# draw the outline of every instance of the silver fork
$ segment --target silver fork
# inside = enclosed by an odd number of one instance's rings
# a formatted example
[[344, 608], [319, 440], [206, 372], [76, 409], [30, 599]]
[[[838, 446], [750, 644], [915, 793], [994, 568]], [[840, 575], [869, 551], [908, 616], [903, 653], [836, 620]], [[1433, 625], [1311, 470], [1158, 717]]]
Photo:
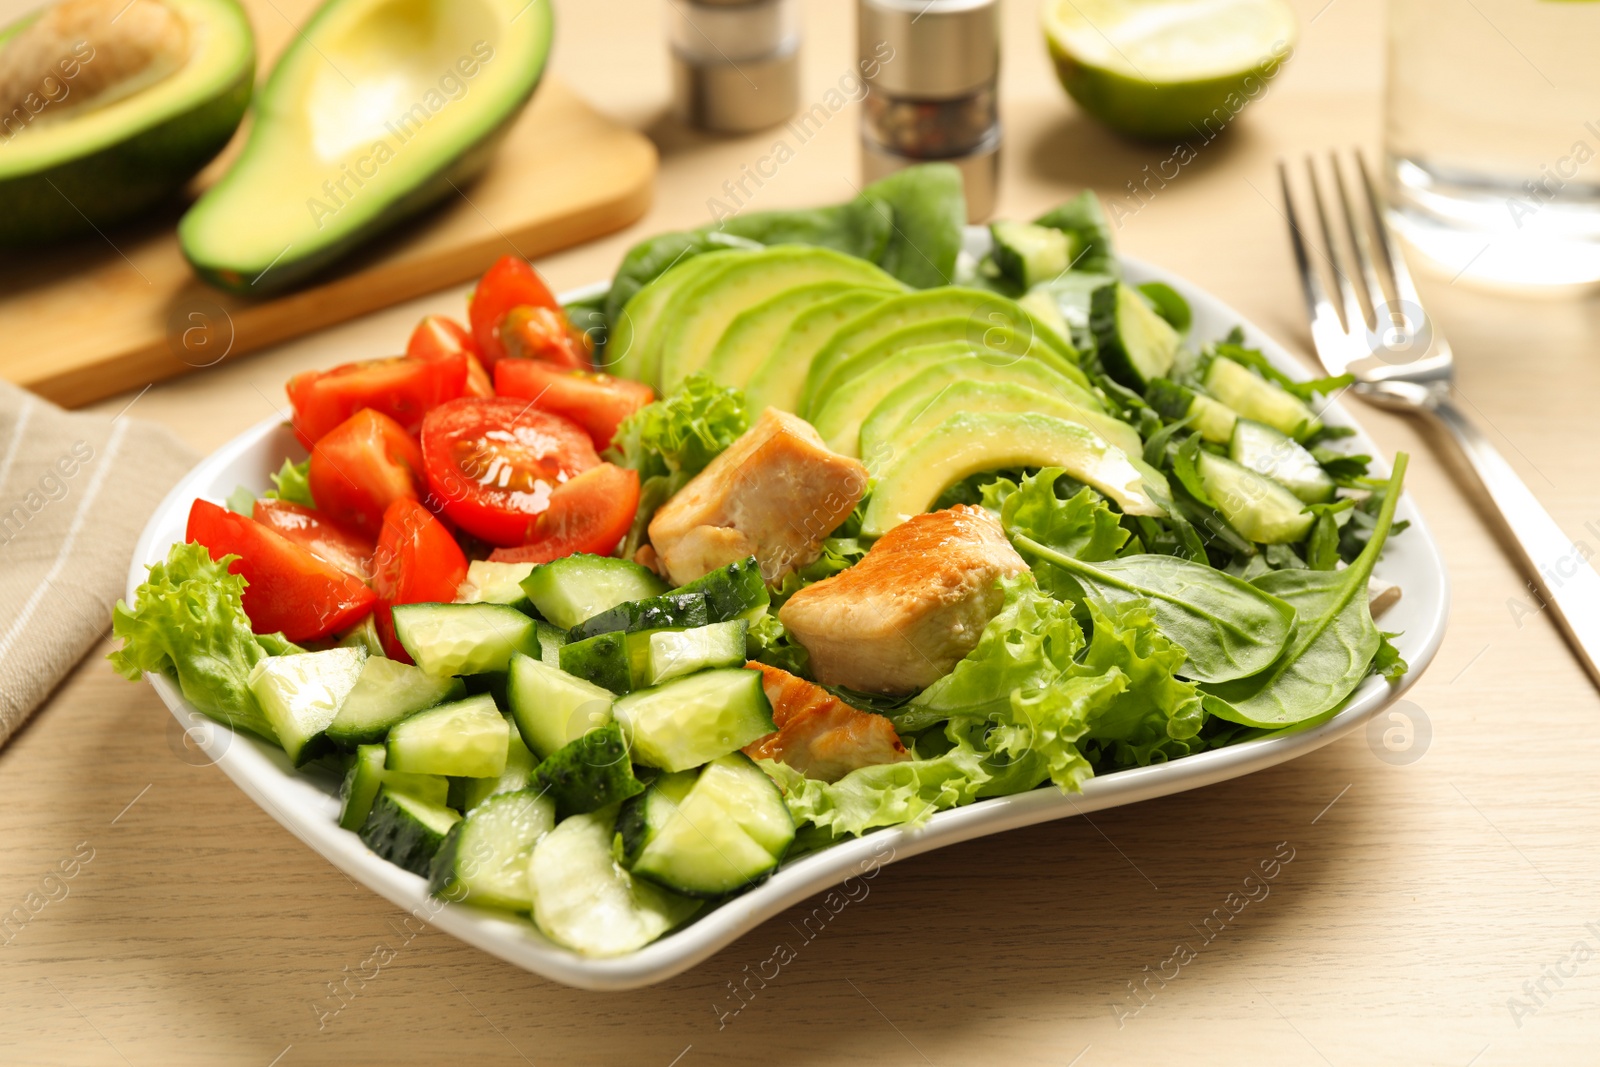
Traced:
[[[1375, 328], [1369, 327], [1350, 271], [1344, 268], [1312, 161], [1307, 159], [1311, 194], [1343, 310], [1342, 320], [1309, 256], [1284, 163], [1279, 166], [1292, 247], [1301, 277], [1316, 354], [1330, 375], [1352, 374], [1357, 394], [1379, 406], [1433, 417], [1449, 431], [1499, 512], [1533, 587], [1557, 620], [1572, 649], [1596, 685], [1600, 687], [1600, 578], [1586, 561], [1593, 550], [1568, 538], [1495, 447], [1461, 412], [1454, 402], [1452, 348], [1424, 311], [1397, 242], [1386, 221], [1363, 157], [1357, 152], [1355, 162], [1363, 211], [1354, 210], [1337, 154], [1331, 155], [1332, 171], [1357, 276], [1374, 310]], [[1381, 264], [1391, 282], [1394, 300], [1386, 297], [1379, 272]]]

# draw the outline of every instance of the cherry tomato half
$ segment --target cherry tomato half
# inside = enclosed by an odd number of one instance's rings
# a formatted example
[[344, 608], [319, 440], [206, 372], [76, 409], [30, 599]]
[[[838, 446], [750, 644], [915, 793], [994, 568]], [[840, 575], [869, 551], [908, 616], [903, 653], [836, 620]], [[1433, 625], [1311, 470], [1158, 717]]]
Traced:
[[562, 368], [592, 370], [592, 358], [588, 336], [573, 329], [562, 310], [539, 307], [522, 306], [514, 309], [504, 317], [500, 330], [504, 351], [502, 358], [522, 358], [541, 361]]
[[541, 307], [559, 311], [559, 304], [540, 276], [525, 260], [515, 256], [504, 256], [488, 269], [481, 278], [470, 300], [469, 318], [480, 358], [489, 369], [506, 353], [501, 337], [501, 323], [512, 309], [524, 306]]
[[436, 408], [423, 423], [422, 453], [433, 505], [460, 528], [497, 546], [522, 545], [532, 536], [536, 518], [548, 507], [551, 493], [560, 483], [600, 463], [586, 432], [568, 420], [533, 408], [526, 400], [506, 398], [462, 398]]
[[424, 459], [416, 441], [393, 419], [371, 408], [361, 410], [321, 438], [312, 450], [309, 473], [310, 491], [320, 511], [334, 521], [375, 537], [388, 507], [397, 498], [417, 498], [424, 483]]
[[346, 364], [327, 371], [307, 371], [292, 377], [286, 387], [294, 412], [295, 435], [308, 448], [361, 409], [373, 409], [391, 417], [410, 433], [416, 433], [427, 411], [442, 402], [461, 396], [466, 386], [468, 367], [464, 354], [433, 360], [422, 360], [397, 357]]
[[389, 657], [408, 664], [413, 662], [395, 637], [391, 608], [397, 604], [453, 601], [467, 572], [467, 559], [449, 530], [420, 503], [407, 497], [395, 500], [385, 512], [374, 558], [374, 587], [378, 600], [374, 618], [384, 648]]
[[229, 573], [242, 574], [247, 583], [242, 600], [253, 630], [258, 633], [282, 632], [292, 642], [315, 640], [346, 629], [372, 610], [378, 597], [365, 584], [260, 523], [198, 498], [191, 507], [185, 540], [203, 544], [215, 561], [233, 553], [239, 557], [229, 565]]
[[494, 392], [487, 372], [478, 358], [476, 344], [468, 330], [454, 320], [445, 316], [431, 315], [423, 318], [409, 339], [406, 354], [409, 358], [424, 360], [448, 360], [464, 353], [468, 368], [464, 396], [493, 396]]
[[569, 418], [588, 432], [596, 449], [602, 451], [610, 446], [619, 424], [630, 414], [654, 400], [654, 390], [642, 383], [598, 373], [557, 369], [540, 361], [508, 358], [497, 363], [495, 369], [495, 388], [500, 395], [528, 399], [535, 407]]
[[574, 477], [552, 491], [548, 508], [538, 517], [530, 543], [516, 547], [496, 549], [490, 556], [491, 561], [544, 563], [575, 553], [609, 555], [628, 532], [637, 511], [640, 497], [640, 482], [636, 471], [603, 463]]
[[261, 498], [255, 501], [252, 512], [253, 519], [343, 571], [367, 582], [371, 580], [374, 540], [338, 525], [318, 510], [279, 499]]

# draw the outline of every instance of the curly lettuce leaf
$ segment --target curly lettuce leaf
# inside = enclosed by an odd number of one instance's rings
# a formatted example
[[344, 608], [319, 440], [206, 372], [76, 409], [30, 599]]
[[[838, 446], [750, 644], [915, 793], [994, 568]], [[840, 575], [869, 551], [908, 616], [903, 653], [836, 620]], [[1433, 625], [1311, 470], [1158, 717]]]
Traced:
[[809, 655], [806, 649], [794, 639], [771, 610], [750, 622], [746, 635], [746, 649], [749, 658], [786, 671], [797, 676], [809, 679]]
[[1185, 660], [1185, 651], [1164, 637], [1156, 626], [1147, 601], [1135, 600], [1110, 605], [1091, 597], [1086, 600], [1092, 631], [1081, 660], [1069, 671], [1075, 677], [1099, 678], [1113, 671], [1125, 678], [1124, 688], [1091, 716], [1086, 735], [1115, 767], [1141, 766], [1183, 756], [1204, 746], [1197, 739], [1206, 716], [1198, 686], [1174, 676]]
[[673, 394], [636, 411], [622, 422], [606, 458], [639, 472], [643, 480], [673, 474], [683, 481], [699, 472], [749, 428], [744, 396], [739, 390], [720, 386], [702, 373], [688, 377]]
[[275, 498], [306, 507], [316, 507], [309, 485], [309, 459], [297, 465], [285, 459], [279, 471], [271, 476], [275, 488], [261, 494], [267, 498]]
[[253, 666], [270, 655], [303, 651], [279, 634], [256, 636], [241, 603], [245, 578], [228, 573], [228, 565], [238, 557], [230, 555], [214, 562], [203, 545], [192, 543], [174, 545], [165, 561], [151, 565], [147, 579], [137, 590], [135, 607], [119, 600], [113, 612], [113, 634], [124, 643], [108, 656], [115, 670], [130, 680], [138, 680], [144, 672], [163, 672], [175, 677], [185, 698], [209, 718], [275, 741], [275, 735], [247, 684]]
[[846, 570], [862, 559], [866, 554], [869, 546], [854, 537], [829, 537], [822, 542], [818, 559], [785, 575], [779, 585], [771, 590], [772, 607], [774, 611], [801, 589]]

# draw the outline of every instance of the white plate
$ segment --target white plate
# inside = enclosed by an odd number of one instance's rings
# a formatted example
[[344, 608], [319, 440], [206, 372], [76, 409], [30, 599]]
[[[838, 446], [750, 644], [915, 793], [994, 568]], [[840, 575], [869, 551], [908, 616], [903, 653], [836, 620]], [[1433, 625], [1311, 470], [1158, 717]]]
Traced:
[[[538, 974], [577, 987], [601, 990], [628, 989], [661, 981], [692, 967], [794, 903], [880, 865], [975, 837], [1198, 788], [1275, 765], [1315, 750], [1362, 725], [1414, 683], [1438, 651], [1448, 611], [1448, 581], [1440, 551], [1407, 495], [1396, 512], [1412, 526], [1388, 544], [1376, 576], [1402, 586], [1404, 596], [1382, 619], [1384, 629], [1403, 631], [1395, 643], [1411, 667], [1397, 687], [1370, 676], [1335, 717], [1313, 728], [1094, 778], [1075, 796], [1047, 787], [936, 814], [919, 827], [885, 829], [793, 861], [765, 883], [626, 958], [589, 960], [552, 944], [529, 923], [470, 906], [442, 904], [429, 896], [423, 879], [377, 857], [352, 833], [338, 828], [337, 782], [330, 776], [293, 772], [280, 749], [211, 723], [187, 704], [174, 684], [162, 676], [146, 676], [193, 738], [252, 800], [339, 869], [394, 903], [472, 945]], [[132, 600], [149, 564], [165, 558], [171, 545], [183, 538], [190, 504], [197, 496], [220, 502], [238, 485], [264, 490], [285, 456], [301, 459], [305, 454], [280, 418], [258, 424], [204, 460], [164, 500], [145, 529], [130, 568], [127, 596]], [[1219, 338], [1241, 323], [1249, 345], [1260, 348], [1276, 366], [1299, 380], [1307, 375], [1285, 350], [1222, 303], [1188, 282], [1135, 260], [1123, 261], [1129, 281], [1166, 281], [1193, 306], [1195, 338]], [[1378, 455], [1372, 440], [1358, 430], [1346, 443], [1352, 450]], [[1325, 413], [1326, 422], [1355, 427], [1354, 422], [1336, 402]]]

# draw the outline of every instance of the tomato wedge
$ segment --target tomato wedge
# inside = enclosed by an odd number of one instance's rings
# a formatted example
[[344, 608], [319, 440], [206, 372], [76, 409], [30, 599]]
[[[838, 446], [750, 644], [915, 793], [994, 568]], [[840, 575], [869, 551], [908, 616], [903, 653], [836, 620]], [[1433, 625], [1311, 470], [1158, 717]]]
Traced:
[[316, 443], [310, 459], [309, 480], [311, 493], [319, 508], [330, 519], [375, 538], [388, 505], [401, 498], [417, 498], [424, 483], [422, 454], [416, 441], [395, 420], [369, 407], [356, 413]]
[[385, 512], [374, 558], [374, 587], [378, 601], [374, 619], [385, 651], [390, 658], [407, 663], [413, 662], [395, 637], [391, 608], [397, 604], [453, 601], [467, 572], [467, 559], [449, 530], [418, 501], [408, 498], [395, 500]]
[[547, 507], [555, 487], [600, 462], [587, 433], [567, 419], [536, 409], [525, 400], [506, 398], [460, 398], [430, 411], [423, 428], [422, 453], [432, 504], [460, 528], [497, 546], [523, 545], [533, 536], [536, 519]]
[[293, 376], [286, 387], [294, 412], [293, 423], [297, 437], [308, 448], [360, 410], [373, 409], [390, 417], [411, 433], [417, 432], [427, 411], [442, 402], [461, 396], [466, 386], [468, 367], [464, 353], [429, 361], [397, 357], [346, 364], [327, 371], [310, 371]]
[[559, 303], [536, 271], [522, 258], [507, 255], [493, 264], [480, 280], [469, 302], [469, 320], [480, 358], [489, 369], [506, 354], [501, 335], [502, 322], [513, 309], [524, 306], [540, 307], [559, 312]]
[[522, 306], [514, 309], [504, 317], [500, 330], [504, 358], [521, 358], [537, 360], [562, 368], [592, 370], [590, 344], [586, 335], [573, 329], [562, 310], [539, 307]]
[[603, 463], [574, 477], [551, 492], [548, 508], [538, 517], [530, 543], [517, 547], [496, 549], [489, 558], [493, 561], [545, 563], [575, 553], [610, 554], [629, 531], [639, 504], [640, 482], [636, 471]]
[[256, 633], [280, 632], [294, 642], [320, 639], [350, 627], [373, 609], [377, 596], [367, 585], [258, 522], [198, 498], [191, 507], [185, 539], [205, 546], [214, 561], [232, 553], [240, 557], [228, 566], [230, 573], [242, 574], [247, 582], [242, 603]]
[[495, 365], [495, 388], [499, 395], [526, 398], [537, 408], [564, 416], [586, 429], [597, 451], [602, 451], [610, 446], [619, 424], [630, 414], [654, 400], [654, 390], [642, 383], [598, 373], [559, 369], [535, 360], [507, 358]]
[[409, 358], [424, 360], [448, 360], [464, 353], [468, 368], [464, 396], [493, 396], [494, 391], [487, 372], [478, 358], [476, 345], [469, 331], [454, 320], [445, 316], [431, 315], [423, 318], [409, 339], [406, 354]]
[[252, 512], [254, 520], [343, 571], [365, 582], [372, 578], [372, 558], [375, 548], [374, 540], [339, 526], [317, 510], [279, 499], [262, 498], [255, 501]]

